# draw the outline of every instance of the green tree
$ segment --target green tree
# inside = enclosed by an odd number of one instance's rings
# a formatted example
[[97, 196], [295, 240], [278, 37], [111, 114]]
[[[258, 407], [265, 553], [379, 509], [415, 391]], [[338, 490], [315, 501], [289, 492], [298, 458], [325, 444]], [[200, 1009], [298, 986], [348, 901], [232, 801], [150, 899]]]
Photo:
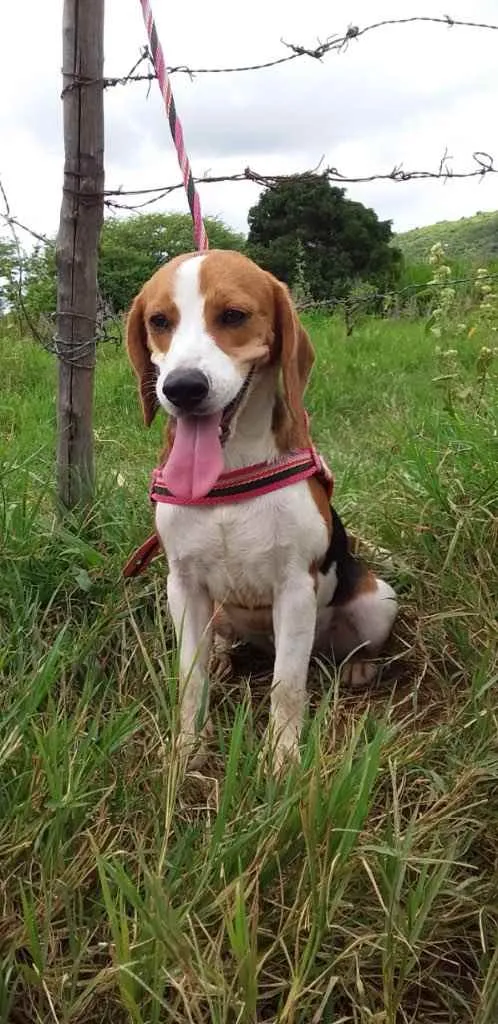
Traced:
[[259, 201], [249, 212], [249, 232], [247, 251], [258, 263], [292, 287], [300, 270], [312, 296], [315, 300], [345, 296], [353, 281], [367, 281], [379, 288], [393, 283], [400, 269], [402, 258], [400, 252], [389, 244], [392, 238], [391, 221], [380, 221], [373, 210], [346, 198], [344, 189], [331, 187], [325, 175], [309, 174], [291, 177], [264, 192]]
[[[109, 219], [105, 221], [101, 235], [99, 269], [99, 283], [103, 297], [117, 313], [128, 308], [132, 300], [144, 283], [161, 264], [179, 254], [195, 250], [190, 216], [185, 214], [142, 214], [123, 219]], [[235, 233], [217, 218], [206, 218], [205, 224], [211, 248], [242, 249], [246, 241], [243, 236]]]
[[0, 237], [0, 314], [7, 311], [11, 303], [17, 275], [18, 272], [16, 247], [12, 241]]
[[51, 240], [44, 245], [42, 244], [36, 246], [31, 253], [23, 262], [23, 300], [25, 309], [29, 319], [35, 321], [42, 316], [49, 316], [56, 310], [56, 277], [55, 242]]
[[[180, 253], [194, 250], [191, 217], [186, 214], [138, 214], [127, 218], [106, 219], [101, 233], [98, 270], [99, 284], [102, 296], [116, 314], [127, 309], [143, 284], [162, 263]], [[34, 317], [54, 313], [56, 306], [56, 280], [55, 243], [35, 248], [24, 264], [24, 298], [27, 311]], [[205, 223], [211, 248], [243, 249], [246, 243], [243, 235], [235, 233], [217, 218], [206, 218]]]

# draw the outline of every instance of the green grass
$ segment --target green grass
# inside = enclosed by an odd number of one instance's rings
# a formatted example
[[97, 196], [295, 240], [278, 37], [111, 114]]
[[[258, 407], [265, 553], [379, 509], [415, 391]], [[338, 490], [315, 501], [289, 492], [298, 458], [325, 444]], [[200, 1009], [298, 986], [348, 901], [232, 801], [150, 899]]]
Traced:
[[341, 324], [317, 317], [308, 322], [319, 355], [308, 399], [315, 438], [336, 472], [335, 506], [355, 533], [393, 553], [386, 572], [401, 592], [402, 610], [380, 680], [364, 694], [347, 692], [329, 666], [313, 666], [310, 685], [312, 710], [303, 741], [302, 764], [280, 781], [272, 778], [259, 754], [268, 708], [268, 668], [240, 651], [233, 680], [213, 691], [214, 741], [206, 767], [183, 774], [172, 744], [176, 723], [176, 656], [165, 608], [164, 566], [159, 562], [125, 588], [119, 574], [125, 558], [151, 529], [147, 484], [159, 445], [161, 423], [147, 433], [141, 425], [135, 386], [123, 352], [107, 345], [99, 351], [95, 417], [98, 493], [92, 510], [60, 521], [54, 514], [55, 368], [51, 357], [28, 342], [3, 339], [0, 431], [0, 1023], [119, 1024], [267, 1022], [345, 1024], [494, 1024], [498, 1018], [498, 933], [497, 554], [498, 520], [496, 373], [481, 396], [475, 378], [473, 341], [459, 340], [461, 376], [469, 391], [450, 413], [434, 379], [440, 372], [432, 338], [419, 323], [368, 321], [346, 340]]

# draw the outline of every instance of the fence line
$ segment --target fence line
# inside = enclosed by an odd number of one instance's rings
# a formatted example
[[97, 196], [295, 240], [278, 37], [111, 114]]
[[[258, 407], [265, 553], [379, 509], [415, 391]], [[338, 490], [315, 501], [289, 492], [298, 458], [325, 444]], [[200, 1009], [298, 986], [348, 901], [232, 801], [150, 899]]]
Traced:
[[[377, 306], [376, 313], [388, 318], [398, 316], [409, 309], [410, 300], [422, 295], [428, 299], [448, 287], [476, 287], [476, 274], [442, 281], [415, 282], [385, 291], [366, 288], [364, 295], [352, 293], [344, 297], [333, 296], [319, 300], [310, 300], [304, 297], [294, 299], [298, 313], [324, 312], [329, 311], [342, 313], [350, 334], [354, 325], [354, 318], [373, 311]], [[3, 197], [6, 212], [0, 215], [10, 227], [18, 258], [18, 280], [14, 300], [15, 311], [19, 319], [23, 321], [34, 338], [44, 349], [53, 354], [58, 355], [58, 345], [54, 327], [55, 313], [48, 313], [35, 323], [25, 305], [23, 294], [23, 275], [24, 257], [17, 229], [24, 231], [45, 245], [54, 247], [54, 241], [40, 234], [12, 216], [5, 189], [0, 178], [0, 193]], [[120, 345], [123, 320], [123, 316], [114, 312], [99, 291], [95, 343], [111, 342]], [[498, 281], [498, 271], [486, 273], [486, 282]], [[81, 365], [82, 354], [75, 350], [74, 365]], [[66, 352], [65, 360], [71, 362], [73, 358]]]
[[[287, 181], [306, 180], [310, 175], [319, 173], [330, 183], [343, 184], [362, 184], [383, 181], [405, 182], [416, 180], [442, 180], [478, 178], [482, 180], [486, 175], [498, 173], [498, 168], [494, 164], [494, 157], [483, 151], [475, 151], [471, 157], [478, 166], [468, 171], [454, 171], [448, 163], [451, 159], [446, 150], [436, 170], [421, 170], [405, 171], [401, 165], [396, 165], [391, 171], [353, 176], [345, 175], [333, 167], [326, 167], [320, 171], [320, 164], [312, 170], [284, 175], [265, 175], [247, 168], [243, 171], [228, 175], [207, 175], [193, 179], [196, 184], [214, 184], [247, 181], [257, 184], [262, 188], [272, 189]], [[175, 184], [139, 189], [108, 189], [104, 191], [104, 204], [110, 208], [125, 209], [131, 211], [141, 209], [161, 200], [173, 192], [184, 188], [183, 181]], [[143, 196], [151, 194], [151, 198], [135, 204], [120, 203], [109, 197], [120, 196]]]
[[[0, 177], [0, 192], [4, 205], [4, 212], [0, 213], [0, 217], [9, 228], [17, 258], [17, 281], [13, 299], [14, 308], [19, 321], [25, 324], [33, 338], [47, 351], [58, 356], [60, 355], [60, 341], [55, 330], [56, 312], [47, 312], [42, 322], [35, 323], [25, 304], [23, 292], [25, 257], [19, 237], [17, 228], [26, 233], [42, 244], [53, 249], [55, 254], [55, 241], [31, 228], [12, 216], [8, 197], [3, 183]], [[95, 342], [116, 340], [111, 324], [121, 322], [111, 309], [97, 286], [97, 306]], [[64, 362], [83, 368], [87, 355], [87, 341], [82, 348], [76, 346], [74, 353], [64, 352]]]
[[[330, 165], [321, 169], [321, 162], [312, 170], [289, 174], [265, 174], [248, 167], [234, 174], [206, 175], [194, 179], [196, 185], [245, 182], [250, 181], [263, 189], [271, 189], [287, 181], [305, 179], [311, 174], [319, 173], [331, 183], [346, 185], [388, 181], [399, 183], [417, 180], [445, 180], [480, 179], [498, 172], [492, 155], [484, 151], [475, 151], [472, 155], [473, 166], [465, 170], [454, 170], [447, 150], [445, 150], [435, 170], [404, 170], [402, 162], [386, 172], [347, 174]], [[498, 24], [458, 19], [444, 15], [440, 17], [424, 16], [386, 19], [361, 27], [351, 24], [343, 34], [334, 34], [311, 48], [282, 40], [282, 45], [291, 52], [269, 61], [234, 67], [191, 67], [184, 65], [168, 67], [168, 74], [186, 74], [193, 78], [197, 75], [245, 73], [276, 67], [304, 57], [319, 60], [334, 52], [343, 53], [354, 42], [374, 31], [388, 27], [401, 27], [425, 24], [453, 29], [462, 28], [484, 31], [498, 31]], [[15, 299], [17, 312], [37, 340], [50, 351], [58, 352], [50, 314], [41, 328], [31, 322], [23, 300], [23, 272], [24, 256], [17, 230], [27, 233], [42, 245], [54, 245], [53, 241], [12, 214], [4, 187], [0, 180], [0, 193], [3, 197], [5, 210], [0, 216], [11, 232], [18, 257], [17, 295]], [[385, 292], [369, 291], [364, 295], [352, 295], [345, 299], [336, 297], [315, 301], [302, 300], [296, 304], [301, 312], [317, 309], [366, 309], [376, 302], [402, 302], [427, 290], [445, 286], [422, 282]], [[77, 73], [66, 74], [62, 96], [75, 89], [84, 89], [96, 85], [106, 88], [142, 81], [150, 84], [156, 77], [149, 46], [143, 46], [134, 65], [125, 76], [83, 77]], [[184, 186], [183, 181], [172, 184], [136, 189], [104, 189], [99, 195], [109, 209], [139, 210], [158, 202]], [[116, 332], [113, 327], [119, 320], [99, 295], [96, 341], [116, 340]], [[473, 285], [476, 279], [468, 277], [451, 281], [452, 285]], [[88, 198], [86, 191], [77, 187], [68, 190], [77, 198]], [[141, 199], [135, 203], [124, 202], [125, 197]], [[143, 74], [140, 70], [148, 62], [150, 70]], [[496, 278], [498, 274], [488, 274], [490, 280]]]
[[[332, 34], [314, 47], [282, 41], [282, 45], [291, 52], [272, 60], [237, 66], [215, 67], [192, 67], [182, 64], [165, 68], [168, 74], [187, 74], [192, 80], [196, 75], [227, 74], [252, 72], [274, 67], [305, 57], [321, 61], [324, 57], [333, 52], [343, 53], [352, 42], [356, 42], [369, 33], [389, 27], [408, 27], [418, 24], [456, 29], [460, 28], [484, 31], [498, 31], [498, 24], [453, 18], [449, 13], [441, 16], [413, 16], [380, 20], [362, 27], [350, 24], [343, 34]], [[493, 156], [485, 151], [476, 151], [471, 155], [475, 165], [467, 170], [454, 170], [451, 165], [451, 158], [445, 149], [436, 170], [404, 170], [402, 163], [396, 164], [391, 170], [372, 173], [346, 174], [334, 167], [325, 167], [321, 172], [329, 182], [345, 185], [370, 183], [380, 181], [406, 182], [416, 180], [482, 179], [487, 175], [497, 173]], [[104, 189], [104, 203], [109, 209], [140, 210], [160, 201], [185, 186], [182, 181], [177, 183], [137, 189]], [[142, 47], [138, 59], [128, 73], [123, 76], [106, 76], [102, 79], [83, 78], [76, 73], [63, 89], [62, 96], [69, 90], [100, 85], [109, 88], [141, 81], [149, 84], [157, 78], [152, 55], [148, 45]], [[263, 188], [272, 188], [286, 180], [317, 172], [321, 165], [321, 160], [317, 168], [294, 175], [264, 174], [247, 167], [235, 174], [207, 175], [193, 178], [194, 185], [216, 184], [249, 181]], [[120, 197], [147, 197], [136, 203], [122, 202]], [[139, 69], [146, 62], [151, 68], [146, 74], [139, 73]], [[78, 192], [79, 196], [85, 198], [85, 192]]]
[[[261, 70], [273, 67], [304, 57], [320, 60], [332, 52], [344, 52], [352, 42], [356, 42], [369, 33], [388, 27], [403, 27], [424, 24], [452, 29], [461, 28], [483, 31], [498, 31], [498, 24], [453, 18], [449, 13], [441, 16], [414, 16], [381, 20], [362, 27], [351, 25], [341, 34], [333, 34], [312, 48], [282, 40], [282, 45], [292, 52], [268, 61], [233, 67], [204, 67], [196, 68], [180, 65], [167, 68], [168, 74], [183, 73], [193, 78], [197, 75], [238, 73]], [[362, 184], [384, 181], [400, 183], [417, 180], [445, 180], [483, 179], [488, 175], [497, 173], [493, 156], [485, 151], [474, 151], [471, 158], [476, 165], [466, 170], [454, 170], [447, 150], [445, 150], [435, 170], [405, 170], [401, 162], [389, 170], [380, 172], [347, 174], [330, 165], [319, 172], [330, 182], [341, 185]], [[75, 73], [65, 75], [66, 80], [62, 93], [63, 98], [68, 91], [99, 85], [107, 88], [132, 82], [145, 81], [149, 83], [157, 77], [149, 47], [144, 45], [136, 62], [125, 76], [94, 78]], [[136, 189], [115, 188], [103, 190], [104, 203], [109, 209], [140, 210], [162, 200], [172, 193], [184, 187], [183, 182]], [[263, 188], [273, 188], [286, 180], [299, 178], [319, 171], [322, 161], [311, 171], [283, 175], [261, 173], [248, 167], [234, 174], [206, 175], [192, 179], [196, 185], [215, 184], [249, 181]], [[89, 199], [85, 190], [74, 188], [74, 199]], [[151, 71], [143, 75], [137, 72], [145, 61], [151, 65]], [[148, 197], [136, 203], [118, 201], [125, 197]], [[40, 241], [46, 240], [28, 227], [27, 231]], [[14, 218], [20, 229], [25, 230], [25, 226]]]
[[[476, 275], [459, 278], [452, 278], [448, 281], [415, 282], [398, 289], [393, 289], [385, 292], [371, 291], [364, 295], [357, 296], [353, 293], [345, 298], [332, 298], [321, 300], [305, 300], [296, 302], [298, 309], [302, 311], [314, 309], [320, 309], [347, 304], [370, 305], [375, 302], [394, 300], [398, 298], [409, 298], [423, 292], [462, 285], [476, 285]], [[498, 280], [498, 272], [487, 272], [486, 280]]]
[[[306, 57], [320, 61], [331, 52], [344, 53], [353, 41], [358, 41], [367, 34], [380, 28], [407, 26], [415, 23], [437, 25], [451, 29], [458, 28], [498, 31], [498, 24], [456, 19], [447, 14], [440, 17], [424, 16], [412, 16], [404, 18], [386, 19], [362, 27], [350, 25], [342, 35], [330, 35], [323, 43], [319, 42], [315, 48], [286, 42], [282, 39], [282, 45], [292, 52], [281, 57], [262, 62], [239, 66], [223, 67], [202, 67], [196, 68], [183, 64], [167, 67], [168, 74], [186, 74], [192, 79], [197, 75], [209, 75], [253, 72], [280, 66], [300, 58]], [[145, 62], [153, 65], [149, 48], [146, 46], [141, 49], [140, 56], [130, 71], [125, 76], [106, 76], [102, 79], [84, 79], [75, 75], [73, 81], [66, 86], [64, 92], [78, 87], [87, 87], [102, 83], [105, 89], [138, 82], [151, 82], [157, 78], [152, 66], [149, 72], [142, 74], [137, 73], [138, 68]]]

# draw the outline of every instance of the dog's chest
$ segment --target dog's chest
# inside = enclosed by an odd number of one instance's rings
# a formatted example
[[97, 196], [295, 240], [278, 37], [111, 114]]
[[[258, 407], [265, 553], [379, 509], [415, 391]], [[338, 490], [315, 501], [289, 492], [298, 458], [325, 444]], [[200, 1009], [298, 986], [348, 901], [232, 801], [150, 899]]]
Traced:
[[325, 553], [328, 542], [327, 528], [305, 481], [244, 502], [223, 506], [193, 508], [159, 503], [156, 510], [156, 527], [165, 549], [169, 564], [198, 586], [206, 587], [214, 600], [253, 607], [271, 602], [276, 587], [288, 579], [297, 578], [319, 562]]

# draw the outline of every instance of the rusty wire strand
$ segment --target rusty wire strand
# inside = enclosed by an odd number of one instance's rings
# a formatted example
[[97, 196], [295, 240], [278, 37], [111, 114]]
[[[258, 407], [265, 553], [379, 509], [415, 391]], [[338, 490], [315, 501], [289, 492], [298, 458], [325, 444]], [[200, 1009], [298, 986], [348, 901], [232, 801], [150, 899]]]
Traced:
[[[494, 164], [494, 156], [483, 151], [476, 151], [471, 156], [477, 166], [465, 171], [453, 170], [449, 162], [451, 159], [445, 151], [436, 170], [404, 170], [403, 164], [396, 165], [389, 171], [349, 176], [332, 167], [327, 167], [319, 173], [331, 183], [346, 185], [371, 183], [378, 181], [393, 181], [398, 183], [419, 180], [441, 180], [478, 178], [482, 180], [486, 175], [498, 173], [498, 169]], [[128, 210], [138, 210], [161, 200], [173, 192], [184, 188], [183, 181], [175, 184], [129, 190], [121, 188], [104, 190], [104, 202], [107, 207]], [[248, 166], [244, 170], [233, 174], [207, 175], [193, 179], [197, 185], [248, 181], [258, 185], [262, 188], [272, 189], [285, 182], [305, 180], [318, 170], [307, 171], [282, 175], [269, 175], [254, 171]], [[119, 202], [113, 197], [151, 196], [136, 204]]]
[[[464, 28], [493, 31], [498, 31], [498, 24], [458, 19], [445, 15], [439, 17], [426, 15], [401, 18], [386, 19], [361, 27], [351, 24], [342, 35], [331, 34], [324, 42], [318, 42], [317, 47], [307, 47], [281, 40], [283, 46], [292, 52], [277, 58], [246, 65], [218, 67], [191, 67], [185, 64], [168, 67], [168, 74], [184, 74], [192, 79], [197, 75], [202, 75], [253, 72], [280, 66], [300, 58], [306, 57], [320, 61], [331, 52], [345, 52], [351, 43], [380, 28], [405, 26], [417, 23], [439, 25], [449, 28]], [[101, 84], [105, 89], [136, 82], [151, 82], [156, 78], [149, 50], [146, 46], [141, 49], [140, 56], [130, 72], [123, 76], [106, 76], [100, 79], [83, 79], [79, 76], [74, 76], [73, 81], [64, 87], [63, 93], [76, 88]], [[149, 72], [142, 74], [136, 71], [144, 62], [148, 62], [152, 68]]]

